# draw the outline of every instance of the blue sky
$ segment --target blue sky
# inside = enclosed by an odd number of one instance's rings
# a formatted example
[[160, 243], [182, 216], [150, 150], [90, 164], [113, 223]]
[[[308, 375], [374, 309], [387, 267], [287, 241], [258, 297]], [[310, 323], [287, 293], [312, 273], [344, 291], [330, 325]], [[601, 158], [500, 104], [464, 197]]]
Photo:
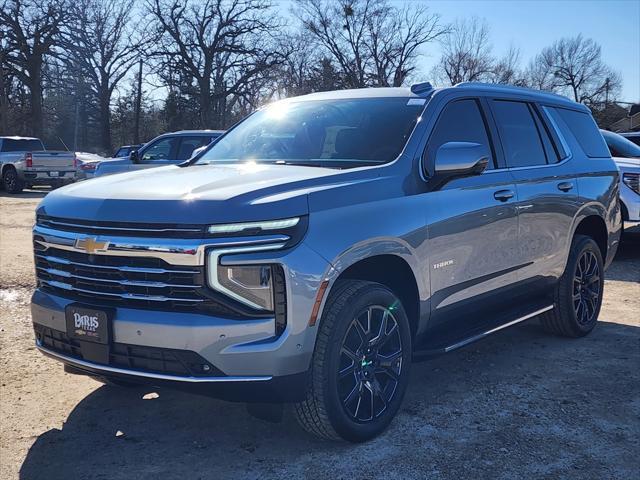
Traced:
[[[439, 13], [445, 22], [451, 22], [459, 17], [476, 16], [486, 19], [490, 28], [494, 54], [500, 55], [512, 44], [520, 49], [522, 61], [524, 65], [543, 48], [562, 36], [574, 36], [580, 34], [593, 39], [602, 46], [602, 54], [604, 61], [621, 74], [623, 81], [622, 100], [635, 102], [640, 101], [640, 0], [469, 0], [430, 0], [425, 2], [434, 13]], [[423, 52], [427, 55], [421, 59], [421, 70], [427, 74], [439, 56], [440, 46], [432, 43]], [[402, 4], [412, 0], [392, 0], [392, 3]], [[281, 6], [291, 3], [284, 1]]]

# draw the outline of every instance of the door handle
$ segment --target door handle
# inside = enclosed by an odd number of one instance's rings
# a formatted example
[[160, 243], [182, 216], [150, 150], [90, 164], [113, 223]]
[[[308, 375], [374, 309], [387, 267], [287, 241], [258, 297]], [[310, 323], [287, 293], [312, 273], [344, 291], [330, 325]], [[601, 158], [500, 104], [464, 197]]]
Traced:
[[494, 193], [494, 198], [503, 202], [505, 202], [510, 199], [514, 197], [514, 192], [511, 190], [499, 190]]
[[567, 192], [573, 189], [574, 186], [572, 182], [562, 182], [557, 185], [557, 187], [558, 189], [564, 192]]

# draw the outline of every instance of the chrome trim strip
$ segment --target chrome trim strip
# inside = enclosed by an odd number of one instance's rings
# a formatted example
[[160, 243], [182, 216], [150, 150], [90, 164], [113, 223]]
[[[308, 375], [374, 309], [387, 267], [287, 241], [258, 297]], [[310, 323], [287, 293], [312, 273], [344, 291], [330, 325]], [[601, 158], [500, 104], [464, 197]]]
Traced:
[[36, 257], [43, 259], [49, 262], [65, 265], [74, 265], [91, 268], [100, 269], [109, 269], [124, 272], [155, 274], [164, 274], [168, 273], [185, 274], [193, 274], [198, 273], [198, 269], [188, 270], [183, 269], [181, 270], [173, 270], [157, 268], [140, 267], [118, 266], [95, 265], [79, 262], [74, 262], [67, 259], [56, 257], [54, 256], [40, 255], [36, 253]]
[[119, 374], [143, 377], [161, 380], [165, 380], [192, 383], [213, 383], [236, 382], [251, 382], [268, 381], [272, 379], [272, 376], [238, 376], [216, 377], [186, 377], [162, 374], [131, 370], [97, 364], [69, 357], [47, 349], [43, 347], [37, 341], [36, 347], [44, 354], [66, 363], [80, 367], [90, 368], [95, 370]]
[[209, 254], [207, 278], [210, 287], [252, 308], [260, 310], [264, 310], [262, 306], [258, 305], [230, 290], [224, 287], [218, 280], [218, 270], [219, 260], [222, 255], [237, 253], [250, 253], [283, 248], [284, 244], [272, 244], [252, 247], [245, 247], [211, 250]]
[[170, 297], [158, 295], [147, 295], [127, 293], [119, 294], [78, 288], [66, 283], [62, 282], [40, 279], [39, 281], [55, 288], [71, 291], [76, 291], [93, 295], [99, 295], [115, 297], [130, 300], [136, 300], [160, 302], [172, 301], [196, 303], [203, 302], [205, 299], [188, 299], [176, 297]]
[[94, 282], [100, 282], [113, 283], [121, 285], [154, 288], [165, 288], [169, 287], [186, 288], [201, 288], [203, 285], [175, 284], [170, 284], [162, 282], [135, 280], [123, 280], [105, 279], [94, 277], [89, 277], [80, 275], [76, 275], [66, 271], [41, 267], [35, 267], [38, 269], [47, 272], [48, 274], [66, 278], [75, 278], [83, 280], [88, 280]]
[[[108, 247], [105, 251], [93, 252], [92, 255], [148, 257], [158, 258], [172, 265], [191, 266], [203, 266], [205, 259], [205, 248], [224, 248], [237, 246], [260, 245], [274, 243], [283, 244], [291, 238], [289, 236], [277, 234], [252, 237], [217, 238], [195, 239], [162, 239], [96, 235], [79, 234], [75, 232], [60, 231], [37, 225], [33, 228], [34, 242], [45, 248], [54, 248], [87, 254], [85, 250], [76, 248], [75, 244], [77, 239], [93, 238], [99, 241], [109, 241]], [[40, 252], [44, 250], [35, 250]]]
[[467, 339], [461, 341], [450, 346], [445, 348], [444, 352], [449, 352], [473, 342], [498, 331], [529, 319], [554, 308], [553, 304], [518, 318], [512, 321], [476, 335]]

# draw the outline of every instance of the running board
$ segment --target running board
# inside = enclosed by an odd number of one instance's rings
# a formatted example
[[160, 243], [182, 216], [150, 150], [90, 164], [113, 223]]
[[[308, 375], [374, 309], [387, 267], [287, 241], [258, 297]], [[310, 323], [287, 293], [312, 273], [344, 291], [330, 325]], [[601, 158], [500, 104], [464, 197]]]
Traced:
[[554, 304], [551, 304], [519, 317], [511, 321], [506, 322], [472, 335], [462, 340], [449, 344], [445, 344], [436, 348], [414, 351], [414, 360], [418, 360], [427, 358], [452, 351], [465, 346], [482, 339], [494, 333], [532, 318], [550, 310], [554, 308]]

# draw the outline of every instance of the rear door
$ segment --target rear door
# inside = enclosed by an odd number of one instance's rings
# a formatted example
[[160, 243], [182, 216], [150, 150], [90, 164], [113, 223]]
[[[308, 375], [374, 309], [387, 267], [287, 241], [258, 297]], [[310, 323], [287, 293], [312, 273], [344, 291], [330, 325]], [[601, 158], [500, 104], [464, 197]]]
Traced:
[[[450, 101], [441, 112], [428, 140], [424, 158], [428, 170], [433, 173], [433, 162], [437, 149], [446, 142], [473, 142], [489, 146], [492, 156], [487, 170], [482, 174], [453, 180], [437, 190], [425, 195], [429, 234], [428, 247], [431, 284], [431, 329], [446, 322], [445, 330], [450, 330], [452, 326], [465, 330], [478, 327], [487, 318], [494, 317], [508, 304], [502, 294], [516, 282], [518, 265], [517, 244], [517, 232], [516, 189], [510, 172], [502, 167], [502, 160], [492, 141], [492, 129], [483, 107], [484, 102], [477, 98], [465, 98]], [[492, 315], [483, 315], [480, 309], [492, 311]]]
[[523, 266], [518, 271], [521, 292], [533, 301], [535, 296], [543, 297], [551, 293], [551, 288], [563, 273], [573, 220], [579, 207], [578, 183], [571, 161], [570, 153], [552, 119], [541, 106], [534, 103], [509, 99], [492, 99], [490, 103], [504, 152], [506, 164], [514, 179], [517, 192], [519, 263]]

